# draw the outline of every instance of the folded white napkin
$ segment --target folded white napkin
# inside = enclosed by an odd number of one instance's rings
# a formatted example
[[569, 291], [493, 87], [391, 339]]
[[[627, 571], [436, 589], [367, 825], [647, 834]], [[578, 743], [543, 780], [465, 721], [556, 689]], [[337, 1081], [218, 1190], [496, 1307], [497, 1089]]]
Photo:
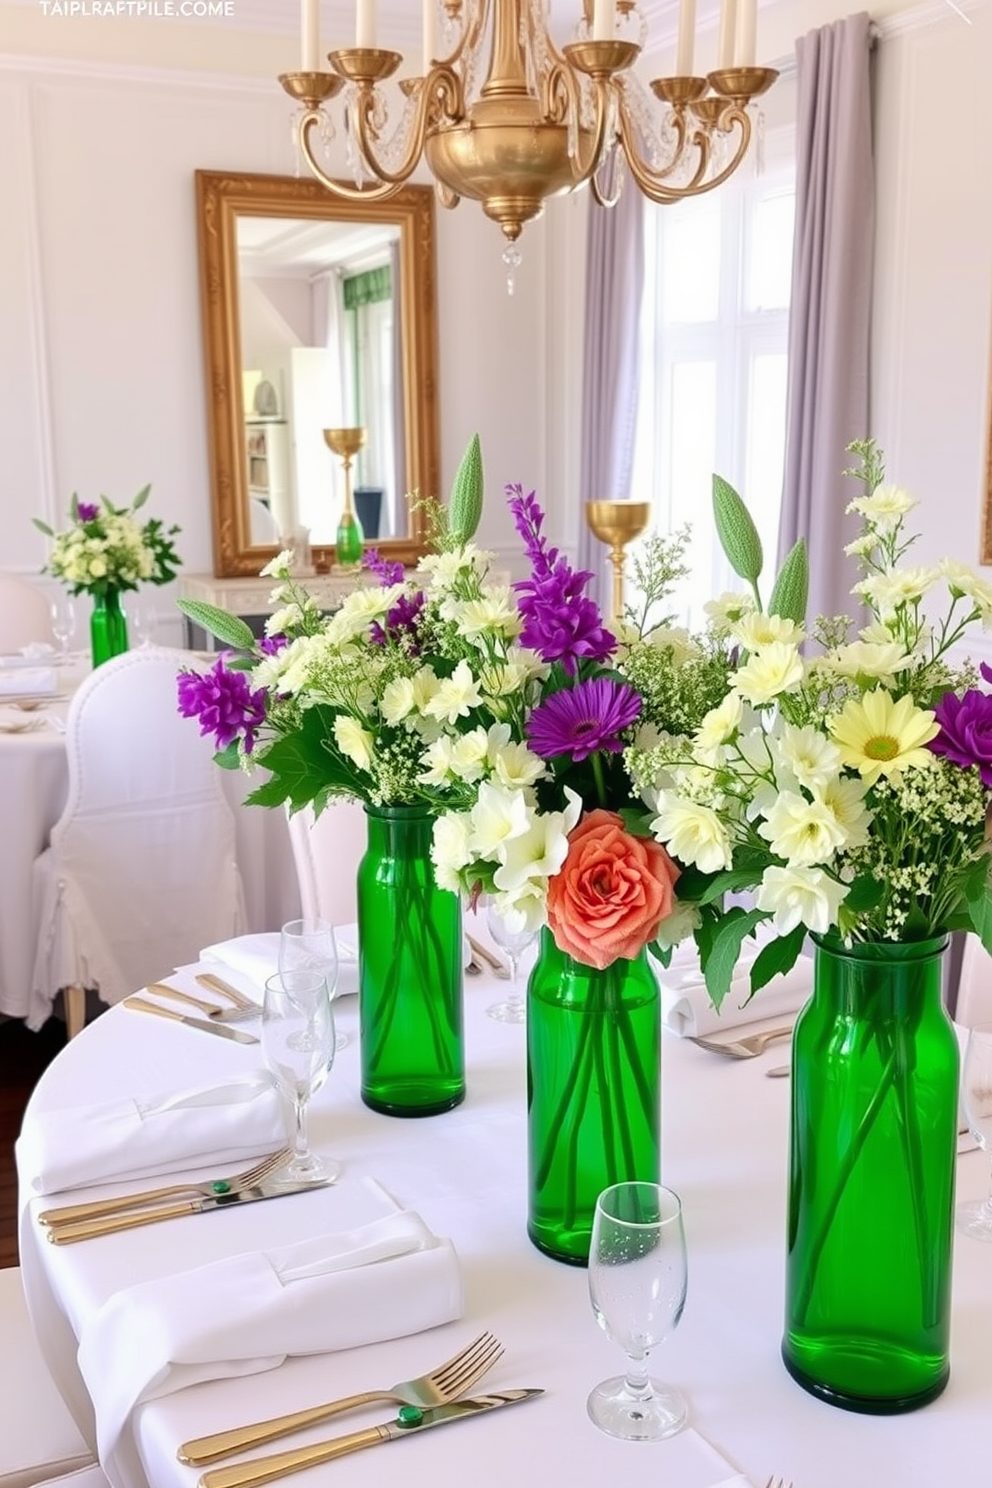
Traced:
[[[265, 932], [241, 936], [206, 947], [200, 953], [202, 962], [218, 963], [218, 975], [225, 976], [237, 988], [260, 1003], [266, 980], [277, 973], [280, 941], [280, 932]], [[338, 976], [336, 996], [355, 994], [358, 990], [358, 938], [357, 925], [353, 923], [335, 928], [338, 957]]]
[[54, 695], [57, 689], [57, 673], [52, 667], [36, 668], [5, 667], [0, 670], [0, 696], [43, 695]]
[[749, 943], [743, 948], [736, 972], [720, 1012], [714, 1010], [701, 972], [694, 943], [690, 940], [677, 948], [668, 969], [654, 965], [660, 988], [663, 1026], [680, 1036], [707, 1035], [797, 1013], [811, 995], [813, 982], [813, 960], [802, 955], [790, 971], [773, 979], [750, 1000], [750, 965], [760, 949], [760, 944]]
[[[203, 1266], [125, 1288], [110, 1297], [83, 1328], [77, 1359], [95, 1408], [99, 1456], [113, 1481], [140, 1478], [129, 1420], [138, 1403], [208, 1380], [243, 1376], [277, 1367], [288, 1357], [341, 1350], [411, 1334], [457, 1319], [464, 1308], [458, 1260], [450, 1241], [436, 1238], [415, 1212], [399, 1210], [377, 1184], [354, 1185], [349, 1199], [342, 1184], [329, 1198], [329, 1212], [355, 1212], [355, 1188], [360, 1208], [378, 1215], [365, 1223], [273, 1250], [236, 1254]], [[310, 1203], [317, 1195], [293, 1203]]]
[[152, 1177], [184, 1168], [244, 1164], [284, 1145], [287, 1134], [280, 1098], [267, 1071], [257, 1071], [208, 1085], [142, 1099], [127, 1099], [28, 1114], [16, 1145], [18, 1170], [22, 1180], [38, 1195], [100, 1183]]

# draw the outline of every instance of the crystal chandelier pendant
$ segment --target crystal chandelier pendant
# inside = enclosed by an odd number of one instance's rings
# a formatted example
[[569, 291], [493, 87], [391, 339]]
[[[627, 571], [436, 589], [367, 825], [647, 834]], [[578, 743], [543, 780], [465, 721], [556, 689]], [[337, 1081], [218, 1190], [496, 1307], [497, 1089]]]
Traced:
[[515, 242], [508, 245], [502, 254], [502, 259], [507, 269], [507, 292], [510, 297], [515, 293], [515, 274], [522, 262], [522, 255]]

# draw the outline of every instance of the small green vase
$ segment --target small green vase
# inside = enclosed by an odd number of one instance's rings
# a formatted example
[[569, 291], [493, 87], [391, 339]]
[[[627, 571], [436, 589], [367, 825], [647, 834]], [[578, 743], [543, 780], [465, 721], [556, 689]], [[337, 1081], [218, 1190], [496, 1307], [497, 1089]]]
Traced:
[[959, 1067], [958, 1043], [940, 997], [946, 937], [915, 943], [844, 944], [834, 937], [816, 938], [814, 994], [797, 1021], [793, 1042], [786, 1319], [782, 1351], [787, 1371], [809, 1392], [838, 1407], [875, 1414], [903, 1413], [928, 1403], [943, 1391], [949, 1376], [950, 1296]]
[[527, 1043], [529, 1186], [528, 1236], [539, 1249], [556, 1259], [578, 1265], [587, 1265], [596, 1200], [602, 1189], [624, 1180], [660, 1181], [660, 1003], [657, 983], [644, 951], [634, 960], [619, 960], [603, 971], [582, 964], [559, 950], [547, 926], [541, 932], [540, 952], [528, 982]]
[[129, 647], [126, 617], [121, 607], [120, 590], [108, 587], [103, 593], [94, 593], [90, 625], [92, 662], [94, 668], [113, 657], [127, 651]]
[[361, 563], [364, 551], [364, 533], [356, 515], [346, 511], [342, 516], [336, 533], [336, 555], [338, 563], [345, 567], [352, 567]]
[[359, 1002], [363, 1102], [373, 1109], [394, 1116], [426, 1116], [449, 1110], [461, 1102], [465, 1094], [462, 993], [462, 926], [460, 897], [437, 887], [430, 855], [433, 815], [421, 806], [372, 807], [366, 806], [368, 845], [358, 870]]

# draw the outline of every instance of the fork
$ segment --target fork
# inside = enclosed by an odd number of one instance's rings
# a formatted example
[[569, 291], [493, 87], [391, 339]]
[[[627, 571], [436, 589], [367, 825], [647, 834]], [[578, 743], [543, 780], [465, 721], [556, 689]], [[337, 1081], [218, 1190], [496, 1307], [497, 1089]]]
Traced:
[[249, 1447], [269, 1442], [362, 1405], [378, 1401], [385, 1401], [426, 1408], [447, 1404], [469, 1391], [503, 1354], [503, 1345], [487, 1330], [446, 1362], [429, 1373], [382, 1390], [369, 1391], [257, 1423], [185, 1442], [177, 1450], [178, 1461], [198, 1467]]
[[784, 1478], [773, 1476], [769, 1478], [765, 1488], [792, 1488], [791, 1480], [787, 1482]]
[[724, 1042], [699, 1036], [690, 1036], [690, 1041], [705, 1049], [739, 1059], [753, 1058], [762, 1053], [766, 1046], [772, 1041], [791, 1036], [793, 1029], [791, 1025], [753, 1034], [737, 1040]]
[[196, 974], [194, 979], [200, 986], [226, 997], [238, 1008], [257, 1014], [261, 1011], [259, 1004], [220, 977], [212, 973]]
[[147, 985], [146, 991], [174, 999], [203, 1011], [208, 1017], [219, 1022], [240, 1022], [258, 1014], [259, 1010], [253, 1003], [245, 1007], [237, 1006], [225, 1008], [196, 997], [160, 982], [154, 982]]
[[291, 1149], [286, 1147], [258, 1161], [249, 1168], [226, 1179], [218, 1179], [172, 1185], [98, 1201], [49, 1209], [38, 1214], [39, 1223], [54, 1228], [80, 1221], [121, 1213], [159, 1203], [175, 1197], [200, 1195], [209, 1197], [240, 1193], [258, 1183], [287, 1161], [291, 1155]]

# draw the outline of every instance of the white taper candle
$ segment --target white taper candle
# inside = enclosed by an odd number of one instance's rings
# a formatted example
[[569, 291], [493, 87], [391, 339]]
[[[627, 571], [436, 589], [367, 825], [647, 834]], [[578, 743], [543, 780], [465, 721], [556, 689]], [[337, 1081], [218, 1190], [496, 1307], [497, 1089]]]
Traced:
[[734, 54], [734, 66], [739, 67], [751, 67], [755, 65], [756, 49], [756, 0], [737, 0], [736, 35]]
[[373, 0], [357, 0], [356, 25], [356, 48], [375, 48], [377, 44], [375, 4]]
[[423, 7], [423, 25], [422, 29], [423, 51], [423, 73], [426, 77], [432, 62], [438, 53], [438, 23], [437, 0], [424, 0]]
[[695, 0], [681, 0], [676, 67], [676, 76], [693, 76], [694, 54], [694, 44], [696, 13]]
[[592, 34], [594, 40], [613, 40], [615, 32], [615, 0], [594, 0], [593, 23], [593, 30]]
[[319, 27], [319, 0], [301, 0], [301, 70], [306, 71], [318, 71], [320, 66]]
[[721, 69], [731, 68], [734, 64], [736, 7], [736, 0], [723, 0], [720, 18], [717, 67]]

